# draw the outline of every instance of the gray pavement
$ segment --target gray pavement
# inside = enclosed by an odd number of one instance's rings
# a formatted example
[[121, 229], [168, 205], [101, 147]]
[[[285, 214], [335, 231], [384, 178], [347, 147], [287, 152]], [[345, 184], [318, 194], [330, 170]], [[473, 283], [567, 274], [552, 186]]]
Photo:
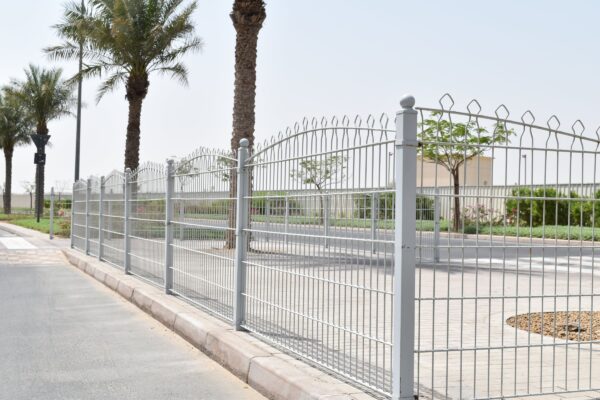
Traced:
[[[37, 246], [35, 238], [19, 238], [0, 229], [0, 239], [23, 239], [19, 240], [0, 240], [0, 391], [0, 399], [200, 399], [262, 399], [263, 397], [227, 371], [158, 323], [96, 282], [69, 266], [56, 248]], [[28, 243], [33, 249], [27, 247], [22, 242]]]

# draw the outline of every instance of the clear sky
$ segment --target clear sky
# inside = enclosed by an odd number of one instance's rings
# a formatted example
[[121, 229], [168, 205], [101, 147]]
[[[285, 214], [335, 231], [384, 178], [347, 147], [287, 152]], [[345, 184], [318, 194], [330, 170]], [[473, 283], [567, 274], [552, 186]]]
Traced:
[[[515, 117], [530, 108], [542, 123], [552, 114], [557, 114], [566, 128], [579, 117], [592, 132], [600, 123], [600, 58], [598, 50], [600, 3], [592, 1], [510, 0], [403, 1], [397, 0], [269, 0], [267, 6], [268, 16], [259, 40], [256, 140], [265, 140], [305, 116], [320, 116], [395, 113], [402, 94], [409, 92], [416, 96], [418, 105], [435, 106], [442, 93], [450, 91], [461, 108], [472, 98], [478, 98], [487, 113], [501, 103], [506, 104]], [[185, 59], [190, 71], [190, 87], [158, 76], [153, 76], [142, 116], [141, 160], [162, 161], [173, 155], [186, 155], [198, 146], [228, 147], [230, 139], [233, 89], [234, 30], [228, 16], [233, 0], [198, 0], [199, 8], [195, 16], [198, 33], [206, 43], [204, 50]], [[63, 66], [68, 77], [74, 73], [76, 65], [50, 63], [41, 51], [43, 47], [59, 42], [50, 26], [60, 20], [63, 4], [62, 0], [0, 0], [0, 39], [2, 54], [0, 65], [0, 85], [23, 75], [22, 70], [29, 63]], [[113, 169], [122, 169], [127, 109], [123, 88], [95, 104], [96, 81], [86, 81], [84, 89], [82, 156], [82, 176], [107, 174]], [[47, 153], [47, 184], [73, 179], [75, 118], [68, 118], [49, 124], [54, 146]], [[13, 179], [15, 192], [21, 192], [20, 182], [34, 178], [33, 147], [16, 150]], [[4, 176], [3, 161], [0, 172]]]

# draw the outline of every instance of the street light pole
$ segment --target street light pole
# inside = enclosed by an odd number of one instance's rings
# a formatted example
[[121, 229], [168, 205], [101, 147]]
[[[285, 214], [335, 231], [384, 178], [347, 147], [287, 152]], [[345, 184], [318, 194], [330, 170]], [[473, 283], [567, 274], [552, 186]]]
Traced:
[[[80, 173], [80, 152], [81, 130], [81, 120], [82, 98], [82, 78], [81, 74], [83, 66], [83, 40], [80, 40], [79, 45], [79, 66], [78, 89], [77, 118], [76, 127], [76, 138], [75, 161], [75, 182], [79, 181]], [[82, 0], [81, 5], [81, 11], [83, 16], [84, 10], [84, 0]]]

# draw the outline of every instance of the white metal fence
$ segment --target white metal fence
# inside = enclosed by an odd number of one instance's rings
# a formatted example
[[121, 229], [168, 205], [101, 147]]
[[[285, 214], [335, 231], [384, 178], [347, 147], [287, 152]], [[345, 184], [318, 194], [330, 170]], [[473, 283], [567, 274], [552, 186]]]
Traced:
[[[482, 115], [477, 102], [470, 102], [466, 112], [452, 110], [453, 100], [446, 94], [437, 109], [413, 108], [414, 98], [404, 98], [393, 129], [386, 118], [306, 120], [271, 141], [251, 149], [244, 140], [237, 154], [202, 149], [174, 163], [142, 165], [137, 171], [115, 172], [103, 178], [74, 183], [72, 245], [154, 284], [291, 353], [380, 394], [394, 398], [509, 398], [600, 389], [600, 315], [595, 309], [600, 291], [595, 281], [598, 252], [596, 225], [600, 223], [600, 193], [593, 182], [597, 181], [599, 138], [585, 136], [576, 123], [572, 132], [561, 132], [554, 116], [545, 128], [535, 125], [527, 112], [520, 121], [511, 121], [502, 105], [493, 117]], [[481, 156], [491, 157], [494, 183], [504, 186], [500, 189], [465, 184], [465, 177], [479, 174], [460, 166], [467, 163], [475, 169]], [[434, 171], [435, 176], [417, 179], [416, 171]], [[434, 163], [434, 168], [415, 168], [423, 162]], [[433, 180], [434, 187], [420, 186]]]

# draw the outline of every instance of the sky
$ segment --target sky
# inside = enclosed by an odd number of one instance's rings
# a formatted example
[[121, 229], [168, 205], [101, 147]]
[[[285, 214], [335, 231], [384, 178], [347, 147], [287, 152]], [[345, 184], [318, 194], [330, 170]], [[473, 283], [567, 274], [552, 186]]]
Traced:
[[[260, 34], [257, 76], [256, 137], [261, 142], [305, 117], [343, 115], [394, 114], [399, 108], [399, 100], [406, 93], [414, 94], [420, 106], [435, 106], [443, 93], [451, 93], [458, 108], [464, 108], [471, 99], [477, 98], [488, 115], [500, 104], [505, 104], [516, 118], [530, 109], [542, 125], [554, 113], [568, 130], [575, 119], [581, 119], [591, 134], [600, 124], [600, 53], [597, 49], [600, 27], [597, 23], [600, 3], [591, 1], [513, 0], [402, 1], [398, 0], [268, 0], [267, 18]], [[188, 55], [184, 60], [190, 70], [190, 83], [187, 87], [165, 77], [153, 76], [142, 114], [141, 161], [162, 161], [172, 156], [185, 156], [198, 147], [227, 148], [230, 141], [232, 117], [235, 33], [229, 17], [232, 0], [198, 0], [198, 10], [194, 16], [198, 34], [206, 44], [202, 52]], [[2, 52], [0, 67], [0, 86], [14, 78], [21, 79], [27, 63], [64, 68], [65, 78], [76, 73], [76, 64], [50, 62], [41, 49], [59, 42], [51, 26], [61, 20], [63, 0], [0, 0], [0, 41]], [[106, 175], [113, 169], [122, 170], [127, 113], [123, 87], [96, 104], [95, 97], [99, 81], [84, 82], [81, 176]], [[73, 180], [75, 131], [75, 118], [65, 118], [49, 124], [53, 144], [47, 153], [47, 186]], [[22, 192], [21, 181], [33, 181], [34, 174], [32, 146], [16, 149], [14, 164], [14, 192]], [[2, 162], [0, 173], [4, 177], [4, 166]]]

